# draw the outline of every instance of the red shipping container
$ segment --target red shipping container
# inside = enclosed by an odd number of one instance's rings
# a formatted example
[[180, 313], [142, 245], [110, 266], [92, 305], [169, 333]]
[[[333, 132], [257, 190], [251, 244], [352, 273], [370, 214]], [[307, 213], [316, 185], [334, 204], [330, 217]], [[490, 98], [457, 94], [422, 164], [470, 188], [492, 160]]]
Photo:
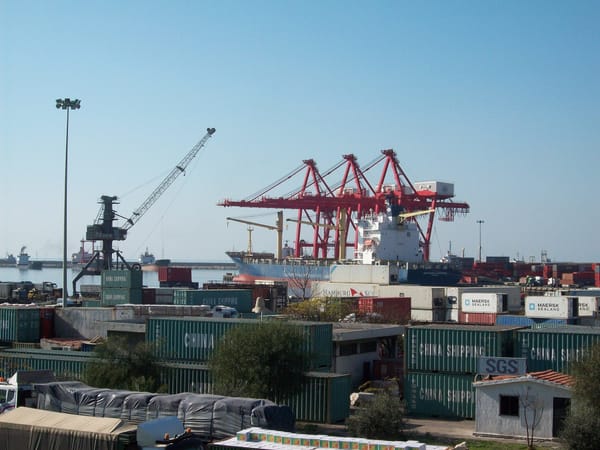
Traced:
[[373, 378], [377, 380], [381, 380], [389, 378], [397, 378], [401, 383], [404, 378], [404, 368], [403, 359], [383, 359], [381, 360], [373, 360]]
[[471, 324], [488, 325], [495, 325], [496, 321], [497, 313], [466, 313], [459, 310], [458, 322], [461, 323]]
[[142, 304], [156, 304], [156, 289], [152, 288], [143, 288], [142, 291]]
[[381, 315], [384, 322], [402, 323], [406, 323], [410, 320], [411, 312], [411, 297], [364, 297], [358, 299], [358, 310], [359, 314], [377, 314]]
[[187, 283], [191, 283], [192, 277], [191, 268], [179, 267], [159, 267], [158, 276], [159, 282], [172, 282]]
[[52, 338], [55, 336], [54, 329], [54, 323], [55, 313], [54, 308], [40, 308], [40, 338]]

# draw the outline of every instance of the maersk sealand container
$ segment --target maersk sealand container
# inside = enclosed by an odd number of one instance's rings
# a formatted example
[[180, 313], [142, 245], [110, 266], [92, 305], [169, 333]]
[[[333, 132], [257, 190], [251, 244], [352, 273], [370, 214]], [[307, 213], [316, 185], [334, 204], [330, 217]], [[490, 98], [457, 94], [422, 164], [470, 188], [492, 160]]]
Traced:
[[[226, 319], [195, 317], [178, 318], [170, 317], [150, 317], [147, 321], [146, 341], [154, 346], [156, 357], [161, 360], [186, 362], [204, 362], [209, 360], [219, 340], [230, 330], [234, 327], [245, 326], [259, 326], [261, 322], [257, 320], [245, 319]], [[305, 351], [314, 357], [311, 370], [330, 370], [332, 358], [332, 324], [315, 322], [289, 322], [290, 325], [299, 326], [303, 331]]]
[[406, 361], [405, 370], [411, 371], [475, 374], [477, 370], [477, 361], [480, 356], [501, 356], [505, 357], [514, 356], [516, 341], [516, 332], [521, 327], [468, 325], [435, 324], [429, 325], [407, 326], [405, 340], [405, 355]]
[[519, 352], [518, 356], [527, 358], [527, 370], [531, 372], [547, 370], [552, 370], [565, 373], [570, 373], [570, 364], [575, 361], [579, 361], [588, 354], [589, 348], [600, 343], [600, 328], [575, 325], [567, 325], [562, 327], [519, 330], [517, 338], [517, 348]]

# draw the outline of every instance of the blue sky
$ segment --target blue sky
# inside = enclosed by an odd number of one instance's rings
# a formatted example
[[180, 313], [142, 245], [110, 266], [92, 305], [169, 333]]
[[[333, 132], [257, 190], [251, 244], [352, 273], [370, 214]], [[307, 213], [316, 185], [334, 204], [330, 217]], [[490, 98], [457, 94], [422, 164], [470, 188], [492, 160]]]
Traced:
[[[435, 224], [431, 248], [432, 259], [440, 258], [451, 245], [454, 252], [476, 257], [479, 243], [477, 220], [482, 220], [482, 256], [507, 256], [538, 260], [543, 249], [554, 261], [600, 261], [598, 189], [600, 119], [600, 2], [591, 1], [385, 1], [369, 2], [347, 1], [0, 1], [0, 191], [3, 197], [0, 219], [0, 254], [17, 253], [24, 244], [33, 258], [62, 258], [65, 113], [55, 109], [55, 98], [80, 98], [82, 107], [70, 115], [68, 253], [75, 252], [87, 226], [95, 220], [100, 195], [119, 195], [118, 213], [128, 217], [211, 126], [218, 131], [188, 168], [118, 245], [127, 258], [135, 258], [147, 247], [156, 255], [178, 260], [226, 260], [225, 251], [246, 249], [248, 236], [245, 225], [225, 221], [228, 215], [273, 225], [276, 211], [217, 207], [224, 198], [244, 199], [312, 157], [323, 171], [352, 152], [363, 166], [378, 156], [381, 149], [393, 148], [410, 181], [436, 180], [455, 183], [456, 200], [470, 203], [469, 215]], [[274, 251], [275, 233], [258, 227], [252, 234], [254, 250]], [[294, 229], [290, 227], [283, 238], [292, 241]]]

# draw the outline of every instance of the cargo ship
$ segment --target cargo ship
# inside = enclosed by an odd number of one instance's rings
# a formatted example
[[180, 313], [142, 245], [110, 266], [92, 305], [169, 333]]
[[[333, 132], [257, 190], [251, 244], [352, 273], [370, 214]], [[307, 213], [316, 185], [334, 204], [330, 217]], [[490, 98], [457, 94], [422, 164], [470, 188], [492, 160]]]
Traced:
[[[225, 252], [236, 264], [239, 273], [234, 280], [241, 282], [255, 282], [259, 280], [287, 281], [293, 284], [306, 283], [313, 281], [329, 281], [338, 267], [352, 265], [389, 266], [389, 279], [381, 282], [392, 284], [405, 283], [427, 285], [455, 285], [461, 280], [462, 274], [459, 267], [449, 262], [429, 262], [424, 260], [419, 241], [419, 231], [416, 222], [404, 218], [401, 212], [389, 206], [386, 212], [364, 216], [357, 222], [358, 240], [353, 260], [344, 261], [322, 259], [285, 257], [276, 260], [273, 253]], [[283, 255], [290, 254], [284, 250]], [[353, 272], [345, 270], [346, 274]]]

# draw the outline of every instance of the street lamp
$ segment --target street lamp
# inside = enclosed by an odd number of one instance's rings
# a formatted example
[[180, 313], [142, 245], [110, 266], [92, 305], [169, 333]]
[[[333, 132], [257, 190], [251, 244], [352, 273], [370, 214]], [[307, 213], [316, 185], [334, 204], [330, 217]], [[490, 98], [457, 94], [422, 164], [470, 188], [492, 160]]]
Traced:
[[63, 229], [63, 303], [63, 307], [67, 307], [67, 187], [68, 165], [68, 152], [69, 130], [69, 113], [71, 109], [75, 110], [80, 108], [81, 101], [77, 99], [72, 100], [68, 98], [56, 100], [56, 108], [66, 110], [67, 114], [66, 127], [65, 161], [64, 180], [64, 206]]
[[485, 223], [484, 220], [477, 220], [477, 222], [479, 225], [479, 257], [478, 259], [480, 263], [482, 260], [482, 240], [481, 235], [482, 237], [481, 230], [482, 224]]

